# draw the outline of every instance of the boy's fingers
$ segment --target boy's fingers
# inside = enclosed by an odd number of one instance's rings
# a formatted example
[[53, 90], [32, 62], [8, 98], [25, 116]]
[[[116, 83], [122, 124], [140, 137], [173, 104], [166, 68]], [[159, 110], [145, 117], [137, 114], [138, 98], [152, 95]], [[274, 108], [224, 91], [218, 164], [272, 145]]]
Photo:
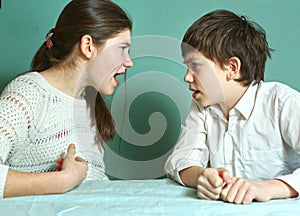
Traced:
[[224, 201], [226, 201], [227, 196], [229, 191], [231, 188], [232, 184], [226, 184], [223, 188], [220, 194], [220, 198]]
[[227, 170], [223, 168], [222, 168], [220, 169], [219, 170], [219, 174], [220, 176], [226, 184], [230, 184], [231, 182], [231, 176], [228, 170]]

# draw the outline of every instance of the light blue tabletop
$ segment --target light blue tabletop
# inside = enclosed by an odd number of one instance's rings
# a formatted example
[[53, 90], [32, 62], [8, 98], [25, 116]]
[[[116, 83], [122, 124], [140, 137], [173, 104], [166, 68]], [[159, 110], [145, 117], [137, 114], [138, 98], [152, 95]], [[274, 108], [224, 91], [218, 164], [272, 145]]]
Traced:
[[93, 215], [202, 215], [207, 215], [211, 216], [216, 215], [256, 215], [285, 215], [300, 215], [300, 200], [292, 199], [270, 200], [272, 201], [261, 203], [257, 202], [247, 205], [239, 205], [227, 203], [220, 201], [211, 201], [201, 200], [196, 197], [196, 190], [181, 186], [168, 179], [160, 179], [158, 180], [133, 180], [101, 181], [85, 181], [78, 187], [68, 193], [57, 195], [33, 196], [13, 198], [8, 198], [0, 200], [0, 216], [29, 215], [49, 216], [56, 215], [78, 215], [82, 216]]

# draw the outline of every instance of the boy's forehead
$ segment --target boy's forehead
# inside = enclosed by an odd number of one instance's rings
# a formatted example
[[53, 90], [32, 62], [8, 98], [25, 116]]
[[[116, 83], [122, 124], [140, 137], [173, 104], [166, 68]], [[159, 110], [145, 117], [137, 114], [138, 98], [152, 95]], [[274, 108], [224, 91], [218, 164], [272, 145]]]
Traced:
[[205, 59], [205, 58], [200, 52], [195, 50], [196, 51], [192, 51], [187, 53], [183, 56], [184, 60], [185, 65], [186, 64], [194, 61], [197, 61]]

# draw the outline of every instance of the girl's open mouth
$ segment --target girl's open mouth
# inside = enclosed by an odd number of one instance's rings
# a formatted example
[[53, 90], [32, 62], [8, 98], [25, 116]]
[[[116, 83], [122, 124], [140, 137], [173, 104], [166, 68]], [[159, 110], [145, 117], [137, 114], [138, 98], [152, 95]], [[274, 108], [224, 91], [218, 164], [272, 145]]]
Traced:
[[115, 74], [114, 77], [116, 84], [119, 85], [119, 80], [118, 82], [117, 78], [119, 75], [123, 75], [126, 73], [124, 72], [119, 72]]

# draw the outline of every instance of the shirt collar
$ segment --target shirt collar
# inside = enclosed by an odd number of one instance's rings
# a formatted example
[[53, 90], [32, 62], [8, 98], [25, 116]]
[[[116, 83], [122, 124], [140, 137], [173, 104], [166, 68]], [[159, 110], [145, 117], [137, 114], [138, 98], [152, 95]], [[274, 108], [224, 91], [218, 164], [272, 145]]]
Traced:
[[246, 119], [248, 119], [254, 107], [256, 96], [257, 91], [259, 84], [254, 84], [252, 83], [248, 88], [237, 104], [235, 105], [234, 109], [235, 109], [241, 113], [244, 117]]

